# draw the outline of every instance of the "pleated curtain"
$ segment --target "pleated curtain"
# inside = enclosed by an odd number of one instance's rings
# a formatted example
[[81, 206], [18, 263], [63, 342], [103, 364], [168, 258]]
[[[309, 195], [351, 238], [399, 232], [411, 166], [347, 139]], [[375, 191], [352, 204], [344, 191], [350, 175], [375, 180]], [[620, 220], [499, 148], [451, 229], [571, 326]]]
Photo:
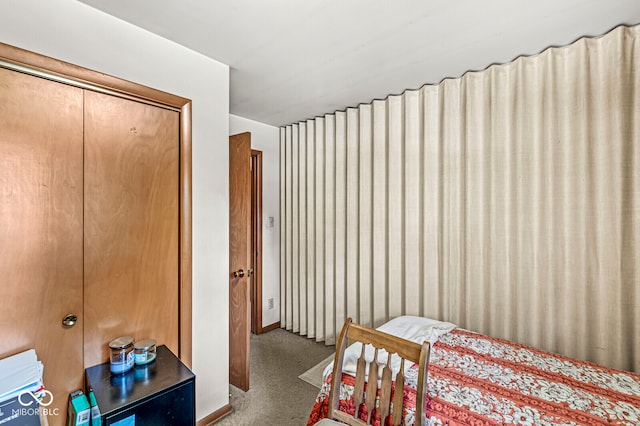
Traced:
[[621, 26], [598, 38], [583, 38], [563, 48], [550, 48], [538, 54], [414, 90], [281, 128], [281, 325], [289, 330], [333, 345], [346, 318], [374, 327], [398, 315], [416, 315], [449, 321], [467, 329], [621, 369], [640, 371], [640, 27]]

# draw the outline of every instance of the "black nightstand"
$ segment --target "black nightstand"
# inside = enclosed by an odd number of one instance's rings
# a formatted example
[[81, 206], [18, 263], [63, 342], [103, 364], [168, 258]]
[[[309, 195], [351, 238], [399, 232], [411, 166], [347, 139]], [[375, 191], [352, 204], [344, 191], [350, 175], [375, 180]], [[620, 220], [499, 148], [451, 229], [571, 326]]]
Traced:
[[103, 425], [124, 426], [195, 425], [195, 375], [164, 345], [158, 347], [156, 360], [145, 366], [137, 366], [127, 373], [115, 376], [111, 374], [109, 362], [85, 369], [87, 385], [92, 387], [101, 413]]

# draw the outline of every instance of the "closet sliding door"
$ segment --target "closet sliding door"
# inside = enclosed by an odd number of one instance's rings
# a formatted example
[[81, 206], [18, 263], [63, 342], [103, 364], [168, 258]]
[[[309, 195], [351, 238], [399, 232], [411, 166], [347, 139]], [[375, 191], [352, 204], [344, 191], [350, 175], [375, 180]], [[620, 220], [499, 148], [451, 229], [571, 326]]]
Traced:
[[[52, 417], [52, 424], [61, 424], [66, 410], [68, 393], [82, 386], [83, 302], [83, 126], [83, 90], [44, 79], [0, 68], [0, 305], [0, 359], [33, 348], [44, 363], [44, 384], [55, 397], [49, 409], [61, 413], [59, 423]], [[76, 314], [79, 322], [72, 327], [63, 327], [62, 320], [68, 314]]]
[[119, 336], [130, 335], [137, 339], [156, 338], [159, 344], [166, 344], [174, 353], [179, 354], [179, 245], [179, 112], [85, 90], [84, 111], [84, 162], [85, 178], [84, 201], [84, 285], [85, 291], [84, 362], [87, 367], [108, 360], [107, 341]]

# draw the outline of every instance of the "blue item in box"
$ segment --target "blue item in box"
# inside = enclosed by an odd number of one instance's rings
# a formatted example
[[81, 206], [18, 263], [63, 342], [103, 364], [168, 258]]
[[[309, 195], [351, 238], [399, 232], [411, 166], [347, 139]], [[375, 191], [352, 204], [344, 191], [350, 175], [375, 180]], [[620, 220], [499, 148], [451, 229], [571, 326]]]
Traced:
[[93, 390], [89, 386], [88, 394], [88, 398], [91, 409], [91, 426], [101, 426], [102, 422], [101, 421], [101, 416]]
[[69, 398], [68, 419], [67, 426], [90, 426], [91, 414], [90, 405], [86, 396], [82, 390], [76, 390], [70, 394]]

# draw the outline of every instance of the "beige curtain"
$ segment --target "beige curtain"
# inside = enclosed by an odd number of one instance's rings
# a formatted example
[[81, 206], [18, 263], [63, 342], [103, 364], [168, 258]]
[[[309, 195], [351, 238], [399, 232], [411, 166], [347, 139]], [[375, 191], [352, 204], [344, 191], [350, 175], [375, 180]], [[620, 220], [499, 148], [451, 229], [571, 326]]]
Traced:
[[565, 48], [554, 48], [479, 72], [469, 72], [462, 77], [281, 128], [282, 303], [281, 322], [284, 328], [332, 345], [346, 317], [374, 327], [402, 313], [452, 321], [461, 327], [617, 368], [640, 371], [640, 27], [619, 27], [599, 38], [584, 38]]

